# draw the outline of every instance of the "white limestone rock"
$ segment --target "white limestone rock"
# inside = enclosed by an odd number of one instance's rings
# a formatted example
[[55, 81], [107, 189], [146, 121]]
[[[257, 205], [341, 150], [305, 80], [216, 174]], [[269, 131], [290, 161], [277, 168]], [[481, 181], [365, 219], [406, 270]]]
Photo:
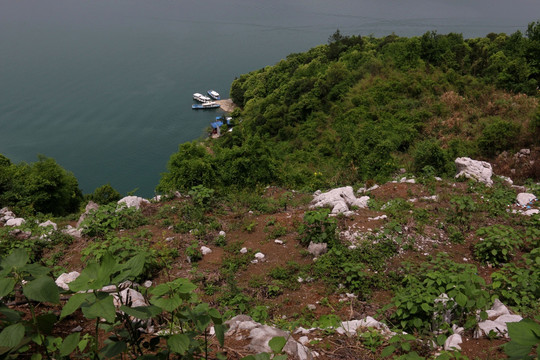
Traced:
[[327, 243], [316, 243], [310, 242], [310, 243], [307, 250], [308, 250], [309, 253], [317, 257], [327, 252]]
[[212, 253], [212, 250], [209, 248], [205, 246], [202, 246], [200, 249], [200, 250], [202, 254], [202, 255], [206, 255]]
[[243, 247], [240, 251], [240, 253], [244, 254], [248, 252], [248, 249], [245, 247]]
[[81, 230], [79, 229], [74, 228], [70, 225], [67, 225], [65, 229], [62, 230], [62, 232], [66, 234], [77, 238], [81, 238], [82, 236]]
[[55, 281], [56, 285], [61, 288], [67, 291], [69, 288], [68, 284], [76, 279], [80, 274], [79, 272], [75, 271], [73, 271], [73, 272], [61, 274]]
[[5, 224], [7, 226], [15, 227], [20, 226], [26, 222], [25, 219], [21, 218], [13, 218], [8, 220], [7, 220]]
[[119, 307], [123, 304], [135, 308], [135, 307], [148, 306], [148, 304], [145, 299], [143, 295], [139, 292], [132, 289], [128, 288], [123, 290], [118, 294], [114, 294], [114, 300], [113, 300], [115, 307]]
[[528, 209], [530, 210], [523, 211], [522, 214], [528, 216], [532, 216], [532, 215], [540, 213], [540, 210], [538, 209]]
[[520, 322], [523, 318], [519, 315], [504, 314], [500, 316], [495, 320], [486, 320], [479, 323], [478, 324], [474, 334], [474, 338], [479, 338], [483, 336], [488, 336], [490, 333], [492, 331], [499, 336], [508, 337], [508, 332], [507, 323], [514, 322]]
[[484, 183], [489, 186], [493, 186], [493, 182], [491, 178], [493, 174], [492, 166], [488, 163], [483, 161], [474, 160], [467, 157], [456, 158], [455, 163], [457, 170], [456, 178], [463, 176], [469, 179], [472, 179]]
[[367, 316], [366, 318], [359, 320], [354, 320], [342, 322], [340, 327], [336, 328], [336, 332], [340, 334], [345, 334], [348, 336], [356, 336], [357, 330], [361, 328], [366, 328], [371, 327], [379, 330], [383, 333], [391, 333], [387, 325], [376, 320], [370, 316]]
[[39, 224], [38, 226], [41, 227], [51, 227], [55, 230], [57, 230], [57, 224], [51, 221], [52, 220], [46, 220], [48, 221]]
[[90, 213], [90, 212], [95, 211], [99, 208], [99, 205], [96, 203], [92, 201], [89, 201], [85, 208], [85, 212], [80, 216], [76, 225], [76, 228], [80, 228], [82, 222], [87, 218]]
[[280, 336], [286, 338], [287, 342], [283, 349], [291, 358], [303, 360], [313, 360], [313, 355], [309, 349], [295, 340], [286, 331], [255, 322], [248, 316], [244, 315], [239, 315], [227, 321], [226, 324], [229, 328], [225, 335], [226, 337], [230, 337], [234, 336], [239, 341], [248, 339], [250, 341], [246, 348], [249, 352], [258, 353], [266, 352], [270, 353], [272, 352], [268, 344], [270, 340], [274, 337]]
[[444, 346], [444, 350], [448, 351], [457, 350], [461, 350], [460, 344], [463, 342], [461, 335], [457, 334], [452, 334], [454, 335], [449, 336], [445, 342]]
[[265, 256], [263, 253], [259, 252], [257, 252], [254, 256], [257, 260], [261, 261], [264, 260]]
[[124, 204], [128, 207], [133, 207], [137, 209], [140, 209], [141, 205], [144, 204], [148, 204], [151, 202], [141, 197], [133, 196], [127, 196], [119, 200], [117, 204], [120, 205]]
[[489, 318], [498, 317], [498, 316], [510, 314], [509, 310], [508, 309], [499, 299], [495, 299], [491, 309], [487, 310], [486, 312]]
[[534, 194], [530, 193], [519, 193], [517, 196], [516, 201], [518, 206], [525, 207], [530, 204], [536, 200], [536, 196]]
[[311, 208], [324, 207], [328, 206], [332, 208], [332, 214], [346, 213], [350, 211], [349, 206], [356, 206], [360, 208], [366, 208], [370, 196], [363, 196], [357, 199], [351, 186], [345, 186], [347, 187], [337, 188], [325, 193], [318, 191], [314, 194], [314, 198], [312, 202]]

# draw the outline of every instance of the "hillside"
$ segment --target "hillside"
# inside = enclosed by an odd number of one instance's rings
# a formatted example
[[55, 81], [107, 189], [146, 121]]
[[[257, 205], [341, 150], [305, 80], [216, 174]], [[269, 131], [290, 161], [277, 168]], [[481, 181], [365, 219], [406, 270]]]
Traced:
[[42, 155], [35, 164], [15, 164], [0, 154], [0, 358], [245, 359], [478, 359], [525, 358], [537, 350], [540, 339], [540, 205], [540, 114], [538, 86], [540, 79], [540, 22], [530, 24], [526, 34], [488, 34], [485, 38], [465, 39], [460, 35], [428, 33], [414, 38], [344, 36], [337, 30], [325, 44], [301, 54], [292, 54], [277, 64], [239, 77], [231, 85], [231, 96], [238, 108], [232, 112], [232, 132], [224, 128], [219, 138], [181, 144], [172, 156], [157, 188], [162, 195], [150, 200], [121, 195], [108, 184], [83, 197], [74, 175]]

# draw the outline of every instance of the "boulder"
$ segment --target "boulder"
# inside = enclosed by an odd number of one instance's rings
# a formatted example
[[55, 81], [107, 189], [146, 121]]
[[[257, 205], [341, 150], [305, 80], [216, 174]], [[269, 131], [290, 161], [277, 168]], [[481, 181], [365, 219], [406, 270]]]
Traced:
[[347, 187], [337, 188], [325, 193], [318, 191], [314, 194], [314, 198], [312, 202], [311, 208], [324, 207], [328, 206], [332, 208], [332, 214], [347, 213], [350, 211], [349, 206], [356, 206], [360, 208], [366, 208], [370, 196], [363, 196], [357, 199], [351, 186], [345, 186]]
[[56, 285], [61, 288], [67, 291], [69, 288], [68, 284], [76, 279], [80, 274], [79, 272], [75, 271], [73, 271], [73, 272], [61, 274], [55, 281]]
[[84, 221], [91, 211], [96, 211], [99, 207], [100, 206], [96, 203], [92, 201], [89, 201], [85, 208], [85, 212], [80, 216], [76, 226], [78, 228], [80, 228], [81, 223]]
[[504, 314], [498, 317], [494, 320], [486, 320], [478, 323], [477, 328], [474, 333], [474, 337], [479, 338], [483, 336], [488, 336], [492, 331], [499, 336], [508, 337], [508, 332], [507, 323], [514, 322], [520, 322], [523, 318], [519, 315]]
[[536, 200], [536, 196], [534, 194], [530, 193], [519, 193], [517, 196], [516, 201], [518, 206], [525, 207], [530, 204]]
[[240, 341], [249, 339], [250, 343], [246, 346], [246, 350], [255, 353], [260, 353], [264, 352], [271, 353], [272, 351], [268, 344], [271, 339], [279, 336], [284, 337], [287, 341], [283, 349], [291, 358], [303, 360], [312, 360], [313, 356], [310, 350], [306, 347], [292, 338], [288, 332], [267, 325], [263, 325], [252, 320], [249, 316], [243, 315], [238, 315], [227, 321], [226, 324], [229, 328], [225, 335], [227, 337], [235, 336], [236, 340]]
[[489, 318], [498, 317], [498, 316], [510, 314], [509, 310], [508, 309], [499, 299], [495, 299], [491, 309], [487, 310], [486, 312]]
[[13, 218], [8, 220], [7, 220], [5, 224], [7, 226], [15, 227], [20, 226], [25, 223], [25, 219], [21, 218]]
[[70, 225], [67, 225], [65, 229], [62, 230], [62, 233], [78, 238], [82, 237], [82, 235], [81, 230], [74, 228]]
[[141, 197], [133, 196], [126, 196], [118, 201], [118, 205], [120, 205], [124, 204], [128, 207], [135, 207], [136, 209], [140, 209], [141, 205], [144, 204], [148, 204], [151, 202]]
[[492, 166], [488, 163], [483, 161], [474, 160], [467, 157], [463, 157], [455, 159], [455, 164], [457, 169], [457, 173], [455, 177], [458, 178], [463, 176], [469, 179], [472, 179], [484, 183], [489, 186], [493, 186], [493, 182], [491, 178], [493, 174]]
[[460, 344], [463, 342], [462, 339], [461, 335], [457, 334], [452, 334], [454, 335], [449, 336], [445, 342], [444, 346], [444, 350], [448, 351], [457, 350], [461, 350]]
[[202, 255], [206, 255], [212, 253], [212, 250], [209, 248], [205, 246], [202, 246], [200, 249], [200, 250], [202, 254]]
[[2, 222], [4, 223], [11, 219], [12, 219], [16, 218], [15, 214], [6, 207], [0, 209], [0, 222]]
[[310, 243], [307, 250], [308, 250], [309, 253], [317, 257], [327, 252], [327, 243], [316, 243], [310, 242]]

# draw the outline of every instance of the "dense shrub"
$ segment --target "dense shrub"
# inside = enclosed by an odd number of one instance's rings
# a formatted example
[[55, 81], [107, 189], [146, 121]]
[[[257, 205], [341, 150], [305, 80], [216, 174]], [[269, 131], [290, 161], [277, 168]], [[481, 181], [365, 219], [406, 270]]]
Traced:
[[478, 140], [478, 146], [482, 153], [488, 156], [496, 155], [498, 153], [505, 150], [511, 150], [516, 145], [520, 131], [520, 125], [509, 121], [504, 120], [498, 117], [492, 119], [487, 123]]

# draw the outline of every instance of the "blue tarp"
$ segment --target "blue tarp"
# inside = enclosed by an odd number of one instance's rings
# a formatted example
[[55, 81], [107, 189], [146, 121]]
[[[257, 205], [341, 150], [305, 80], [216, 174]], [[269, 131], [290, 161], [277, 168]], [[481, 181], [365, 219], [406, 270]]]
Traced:
[[221, 121], [215, 121], [217, 122], [213, 122], [212, 121], [211, 126], [213, 129], [217, 129], [217, 128], [222, 126], [223, 124], [223, 122]]

